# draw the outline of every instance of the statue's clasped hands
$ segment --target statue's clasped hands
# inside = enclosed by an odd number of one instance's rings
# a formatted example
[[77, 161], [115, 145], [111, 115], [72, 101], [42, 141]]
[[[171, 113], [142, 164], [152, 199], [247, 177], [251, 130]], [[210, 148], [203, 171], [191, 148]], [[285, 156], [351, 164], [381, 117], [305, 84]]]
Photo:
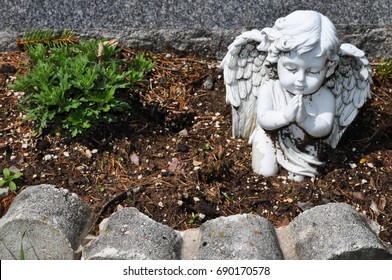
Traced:
[[300, 124], [304, 122], [308, 116], [304, 102], [303, 96], [304, 95], [300, 94], [298, 95], [294, 95], [294, 96], [288, 103], [284, 110], [283, 114], [284, 118], [288, 121], [288, 123], [294, 123]]

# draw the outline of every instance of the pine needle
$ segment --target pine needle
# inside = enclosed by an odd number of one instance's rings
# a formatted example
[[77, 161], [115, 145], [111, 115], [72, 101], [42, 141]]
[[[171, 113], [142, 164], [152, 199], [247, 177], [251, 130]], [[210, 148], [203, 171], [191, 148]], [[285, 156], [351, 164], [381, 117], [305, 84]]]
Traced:
[[71, 30], [57, 31], [59, 30], [46, 29], [48, 30], [36, 30], [25, 32], [22, 38], [16, 38], [16, 44], [19, 49], [27, 48], [27, 49], [33, 45], [39, 44], [39, 43], [47, 45], [51, 47], [55, 46], [59, 46], [70, 45], [75, 43], [79, 40], [76, 36], [75, 32]]

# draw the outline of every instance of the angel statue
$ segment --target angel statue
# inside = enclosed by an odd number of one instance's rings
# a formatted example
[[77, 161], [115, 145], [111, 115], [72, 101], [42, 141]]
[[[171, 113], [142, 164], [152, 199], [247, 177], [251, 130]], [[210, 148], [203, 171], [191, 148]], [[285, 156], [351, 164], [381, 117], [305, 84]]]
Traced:
[[228, 52], [222, 61], [221, 66], [224, 70], [224, 80], [226, 87], [226, 102], [232, 106], [232, 132], [234, 137], [246, 137], [252, 145], [252, 167], [255, 173], [268, 177], [276, 174], [280, 165], [289, 172], [290, 178], [300, 182], [305, 176], [313, 177], [318, 174], [317, 167], [324, 164], [317, 158], [324, 142], [335, 148], [346, 128], [354, 119], [366, 100], [371, 96], [371, 69], [363, 51], [350, 44], [340, 44], [334, 25], [328, 18], [315, 11], [296, 11], [283, 18], [279, 18], [273, 27], [245, 32], [236, 38], [228, 48]]

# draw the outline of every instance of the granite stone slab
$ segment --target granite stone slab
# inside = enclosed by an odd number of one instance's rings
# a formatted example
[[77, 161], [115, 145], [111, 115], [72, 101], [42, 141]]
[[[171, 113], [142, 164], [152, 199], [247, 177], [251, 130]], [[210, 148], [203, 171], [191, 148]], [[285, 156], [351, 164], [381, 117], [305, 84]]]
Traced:
[[92, 223], [93, 217], [92, 209], [83, 202], [76, 194], [72, 193], [65, 189], [59, 189], [52, 185], [38, 185], [28, 187], [19, 193], [13, 201], [7, 213], [0, 220], [0, 259], [19, 259], [21, 245], [23, 245], [26, 259], [57, 259], [57, 260], [78, 258], [77, 252]]
[[141, 213], [135, 208], [124, 208], [112, 214], [101, 228], [99, 236], [83, 249], [82, 259], [106, 259], [117, 260], [121, 259], [138, 260], [162, 260], [179, 259], [181, 254], [182, 239], [179, 233], [167, 226], [154, 221], [147, 216]]
[[269, 221], [259, 216], [251, 214], [245, 214], [241, 215], [235, 215], [227, 217], [220, 217], [206, 222], [201, 226], [200, 231], [201, 236], [198, 251], [194, 259], [212, 259], [216, 260], [223, 259], [236, 259], [240, 260], [249, 259], [259, 259], [276, 260], [283, 259], [283, 255], [279, 246], [274, 228]]
[[352, 206], [342, 203], [330, 203], [328, 204], [314, 207], [302, 213], [297, 217], [284, 229], [278, 229], [279, 240], [286, 259], [315, 260], [342, 259], [391, 259], [392, 257], [388, 249], [371, 229], [365, 219]]
[[116, 38], [131, 46], [157, 50], [173, 49], [181, 51], [189, 51], [220, 58], [226, 52], [226, 48], [233, 38], [246, 29], [261, 28], [272, 25], [278, 17], [284, 16], [295, 10], [306, 9], [315, 10], [329, 17], [337, 27], [343, 41], [351, 43], [364, 50], [370, 58], [375, 57], [392, 57], [391, 43], [392, 23], [392, 0], [361, 1], [332, 1], [312, 0], [308, 1], [290, 0], [286, 1], [250, 0], [234, 0], [224, 1], [204, 0], [184, 1], [170, 0], [162, 1], [158, 0], [146, 1], [129, 0], [99, 1], [76, 0], [60, 1], [51, 0], [41, 1], [19, 0], [3, 0], [0, 6], [0, 50], [15, 48], [15, 37], [27, 30], [52, 28], [59, 29], [73, 29], [83, 35]]

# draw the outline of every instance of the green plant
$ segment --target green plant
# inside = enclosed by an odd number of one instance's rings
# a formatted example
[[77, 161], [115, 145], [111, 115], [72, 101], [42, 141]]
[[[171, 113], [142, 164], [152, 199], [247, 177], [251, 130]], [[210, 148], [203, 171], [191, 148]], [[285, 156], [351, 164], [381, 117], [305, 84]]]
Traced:
[[192, 217], [189, 219], [187, 223], [190, 225], [194, 224], [196, 219], [198, 218], [199, 214], [196, 214], [192, 213]]
[[101, 123], [111, 123], [116, 121], [116, 113], [125, 111], [130, 109], [130, 104], [120, 97], [120, 93], [142, 80], [145, 73], [151, 70], [154, 62], [148, 60], [143, 54], [139, 54], [130, 62], [115, 56], [122, 50], [114, 44], [108, 44], [102, 39], [98, 40], [81, 40], [80, 44], [55, 46], [45, 45], [41, 43], [30, 46], [27, 53], [31, 60], [30, 70], [23, 76], [19, 76], [10, 88], [15, 90], [28, 92], [20, 103], [22, 109], [27, 112], [26, 120], [30, 119], [35, 121], [35, 129], [37, 133], [50, 126], [61, 127], [67, 131], [72, 137], [89, 132]]
[[376, 68], [376, 74], [380, 77], [382, 81], [391, 81], [392, 79], [392, 59], [382, 59], [381, 58], [380, 63]]
[[14, 180], [19, 178], [23, 175], [21, 172], [17, 171], [18, 172], [13, 172], [8, 168], [4, 168], [2, 172], [3, 172], [4, 178], [0, 180], [0, 187], [5, 186], [3, 185], [7, 184], [9, 189], [13, 191], [16, 191], [17, 187], [16, 182], [15, 184]]
[[25, 254], [23, 244], [23, 240], [26, 233], [26, 232], [27, 231], [23, 232], [21, 239], [20, 245], [20, 249], [19, 258], [21, 260], [25, 260]]

